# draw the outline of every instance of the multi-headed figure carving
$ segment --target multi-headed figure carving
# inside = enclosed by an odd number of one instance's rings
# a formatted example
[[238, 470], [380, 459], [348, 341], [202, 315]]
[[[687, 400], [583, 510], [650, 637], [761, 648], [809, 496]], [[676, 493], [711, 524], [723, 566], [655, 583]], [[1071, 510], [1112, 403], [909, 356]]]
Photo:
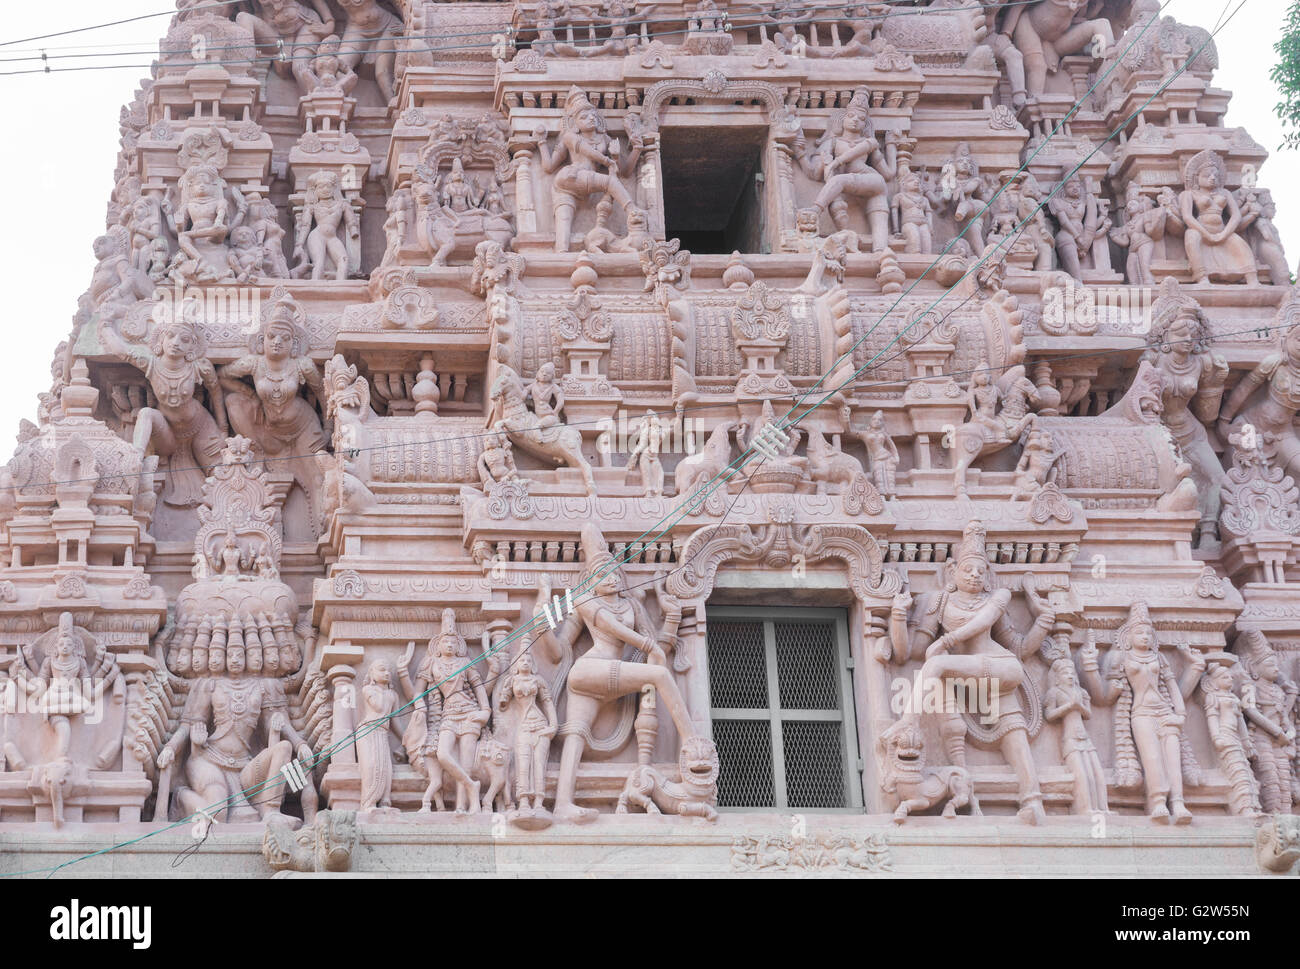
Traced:
[[[627, 744], [632, 732], [635, 705], [624, 704], [613, 732], [601, 738], [592, 731], [598, 716], [613, 700], [639, 693], [646, 685], [653, 686], [667, 709], [683, 745], [697, 733], [666, 657], [675, 642], [681, 607], [670, 595], [660, 598], [666, 621], [656, 630], [640, 597], [631, 592], [598, 526], [588, 523], [581, 530], [586, 566], [578, 588], [588, 591], [553, 635], [544, 635], [538, 644], [552, 653], [552, 659], [568, 669], [565, 678], [566, 718], [559, 731], [564, 740], [554, 812], [558, 819], [585, 822], [594, 820], [598, 812], [575, 804], [578, 767], [586, 749], [612, 754]], [[584, 626], [590, 632], [592, 644], [585, 653], [573, 658], [574, 643]], [[622, 659], [626, 646], [643, 653], [645, 661], [633, 662]], [[549, 597], [549, 585], [539, 586], [539, 602]]]
[[1291, 814], [1293, 807], [1293, 773], [1292, 762], [1296, 749], [1296, 732], [1292, 721], [1297, 697], [1297, 686], [1284, 677], [1279, 660], [1263, 630], [1247, 627], [1240, 632], [1234, 644], [1248, 679], [1245, 685], [1247, 695], [1243, 710], [1249, 726], [1252, 755], [1259, 784], [1259, 799], [1264, 811], [1271, 814]]
[[1029, 740], [1029, 718], [1023, 694], [1031, 708], [1038, 696], [1024, 685], [1028, 674], [1021, 660], [1039, 649], [1055, 617], [1040, 597], [1026, 596], [1032, 610], [1039, 610], [1031, 628], [1023, 635], [1014, 628], [1009, 613], [1011, 590], [993, 588], [992, 573], [986, 550], [986, 531], [982, 521], [970, 521], [947, 566], [947, 586], [924, 605], [921, 619], [909, 630], [906, 616], [912, 597], [901, 592], [891, 613], [890, 642], [892, 657], [902, 664], [923, 650], [925, 659], [919, 674], [922, 684], [941, 684], [948, 690], [950, 680], [964, 683], [985, 681], [988, 696], [997, 695], [997, 706], [984, 712], [997, 718], [991, 730], [986, 732], [968, 711], [946, 710], [941, 714], [940, 731], [950, 761], [957, 766], [966, 768], [966, 738], [969, 730], [997, 745], [1017, 776], [1021, 820], [1034, 825], [1044, 817], [1041, 790]]
[[[260, 329], [249, 340], [249, 354], [221, 368], [219, 377], [231, 423], [237, 433], [254, 441], [261, 455], [278, 462], [274, 467], [291, 469], [313, 510], [318, 506], [323, 473], [314, 455], [325, 449], [326, 441], [319, 412], [326, 399], [324, 384], [313, 360], [306, 353], [305, 311], [287, 292], [277, 291], [275, 300], [263, 313]], [[299, 391], [305, 387], [312, 400], [303, 397]]]
[[360, 237], [360, 223], [350, 201], [343, 196], [339, 174], [331, 171], [318, 171], [309, 178], [306, 197], [296, 223], [294, 256], [298, 261], [293, 274], [303, 276], [309, 268], [313, 281], [324, 278], [328, 263], [332, 263], [335, 280], [346, 280], [352, 268], [348, 240], [358, 242]]
[[1117, 630], [1104, 677], [1100, 670], [1095, 637], [1091, 636], [1080, 652], [1083, 683], [1096, 703], [1116, 706], [1113, 715], [1117, 785], [1123, 789], [1145, 783], [1148, 815], [1157, 822], [1187, 824], [1193, 819], [1184, 802], [1183, 727], [1186, 719], [1185, 698], [1190, 695], [1207, 664], [1203, 654], [1183, 647], [1187, 664], [1181, 679], [1175, 675], [1170, 660], [1160, 653], [1156, 631], [1144, 602], [1135, 602], [1126, 620]]
[[[280, 812], [289, 785], [273, 783], [276, 774], [297, 757], [309, 778], [300, 795], [304, 822], [312, 823], [318, 798], [310, 777], [313, 748], [291, 714], [288, 696], [301, 686], [306, 672], [296, 596], [278, 577], [282, 540], [264, 468], [252, 468], [250, 441], [237, 437], [229, 439], [221, 460], [205, 483], [194, 547], [194, 574], [198, 577], [177, 596], [175, 630], [167, 645], [167, 665], [176, 676], [193, 677], [177, 729], [158, 755], [160, 806], [168, 804], [172, 767], [185, 751], [184, 785], [175, 792], [181, 816], [216, 809], [216, 820], [238, 821], [268, 819]], [[255, 797], [243, 793], [273, 781]]]
[[409, 654], [399, 666], [399, 676], [405, 680], [407, 692], [417, 698], [404, 740], [412, 764], [423, 763], [430, 782], [423, 799], [421, 810], [428, 813], [435, 798], [441, 811], [441, 790], [445, 774], [456, 783], [456, 812], [461, 813], [478, 813], [480, 782], [473, 777], [480, 734], [491, 717], [491, 706], [478, 671], [472, 667], [467, 668], [468, 646], [456, 627], [455, 610], [444, 609], [440, 635], [429, 641], [428, 651], [417, 672], [414, 685], [409, 685]]
[[[204, 474], [219, 460], [228, 427], [223, 393], [213, 365], [206, 359], [204, 341], [196, 319], [200, 315], [198, 303], [188, 302], [157, 319], [149, 347], [128, 344], [101, 318], [98, 334], [107, 352], [143, 371], [156, 398], [156, 407], [142, 408], [137, 416], [133, 441], [142, 454], [155, 453], [166, 459], [169, 469], [164, 501], [186, 508], [199, 502]], [[200, 386], [207, 391], [211, 410], [206, 409], [197, 396]]]
[[1179, 291], [1178, 283], [1171, 278], [1162, 283], [1161, 293], [1154, 307], [1149, 349], [1145, 356], [1162, 378], [1162, 419], [1187, 462], [1191, 465], [1198, 489], [1201, 518], [1197, 539], [1198, 544], [1216, 536], [1222, 489], [1226, 476], [1204, 425], [1219, 417], [1225, 383], [1229, 372], [1226, 360], [1206, 347], [1207, 324], [1197, 300]]
[[840, 118], [832, 124], [810, 151], [805, 155], [802, 131], [796, 143], [797, 158], [809, 177], [826, 182], [812, 205], [818, 217], [828, 209], [837, 231], [850, 230], [850, 199], [858, 200], [863, 206], [870, 236], [869, 245], [875, 251], [888, 246], [890, 207], [887, 188], [897, 172], [897, 133], [891, 130], [887, 133], [883, 152], [869, 114], [869, 94], [866, 88], [857, 88]]
[[1237, 280], [1242, 278], [1250, 285], [1259, 285], [1259, 276], [1255, 256], [1248, 242], [1238, 231], [1243, 228], [1242, 212], [1233, 194], [1226, 189], [1226, 169], [1223, 159], [1217, 152], [1207, 149], [1192, 157], [1184, 171], [1184, 190], [1178, 197], [1178, 219], [1184, 227], [1184, 242], [1193, 277], [1197, 284], [1209, 284], [1213, 278]]
[[574, 219], [579, 206], [590, 196], [597, 193], [608, 195], [630, 215], [635, 205], [621, 179], [633, 171], [644, 147], [643, 136], [638, 133], [630, 136], [630, 151], [625, 155], [621, 152], [617, 138], [607, 134], [603, 117], [580, 88], [573, 87], [566, 98], [562, 126], [557, 146], [552, 150], [546, 138], [546, 131], [540, 127], [532, 132], [540, 153], [542, 166], [547, 173], [554, 173], [553, 192], [556, 252], [568, 252]]

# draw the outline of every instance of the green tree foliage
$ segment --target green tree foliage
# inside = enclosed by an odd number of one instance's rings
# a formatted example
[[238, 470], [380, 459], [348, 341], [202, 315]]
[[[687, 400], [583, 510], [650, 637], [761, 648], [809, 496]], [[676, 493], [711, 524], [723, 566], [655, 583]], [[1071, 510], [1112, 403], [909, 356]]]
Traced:
[[1281, 37], [1274, 46], [1278, 61], [1271, 74], [1271, 78], [1278, 86], [1283, 99], [1276, 106], [1275, 111], [1282, 121], [1286, 132], [1283, 148], [1300, 148], [1300, 0], [1293, 0], [1285, 15], [1281, 30]]

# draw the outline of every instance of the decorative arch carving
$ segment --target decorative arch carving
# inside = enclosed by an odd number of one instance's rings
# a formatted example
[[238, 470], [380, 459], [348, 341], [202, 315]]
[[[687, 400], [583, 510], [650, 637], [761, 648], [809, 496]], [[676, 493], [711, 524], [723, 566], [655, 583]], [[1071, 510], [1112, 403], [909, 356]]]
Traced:
[[775, 121], [786, 109], [785, 88], [769, 82], [756, 80], [729, 80], [718, 71], [712, 69], [701, 79], [672, 78], [657, 82], [646, 89], [642, 102], [641, 114], [648, 126], [657, 127], [664, 107], [674, 98], [689, 98], [702, 103], [733, 103], [737, 101], [760, 101], [768, 123]]
[[746, 524], [718, 524], [703, 527], [690, 536], [682, 550], [683, 567], [668, 576], [667, 590], [682, 599], [704, 599], [712, 593], [719, 567], [728, 562], [782, 569], [789, 568], [797, 555], [808, 565], [830, 560], [842, 561], [848, 572], [848, 587], [868, 608], [889, 606], [902, 585], [898, 574], [884, 571], [882, 553], [874, 537], [863, 526], [843, 524], [798, 524], [776, 510], [771, 523], [757, 528]]

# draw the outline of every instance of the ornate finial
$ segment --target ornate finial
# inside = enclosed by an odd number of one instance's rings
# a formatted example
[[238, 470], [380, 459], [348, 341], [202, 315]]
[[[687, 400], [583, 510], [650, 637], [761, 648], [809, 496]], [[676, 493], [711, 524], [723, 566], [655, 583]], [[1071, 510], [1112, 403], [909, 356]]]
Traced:
[[722, 276], [722, 282], [725, 287], [732, 289], [742, 289], [747, 288], [755, 281], [755, 274], [745, 264], [739, 251], [734, 250]]

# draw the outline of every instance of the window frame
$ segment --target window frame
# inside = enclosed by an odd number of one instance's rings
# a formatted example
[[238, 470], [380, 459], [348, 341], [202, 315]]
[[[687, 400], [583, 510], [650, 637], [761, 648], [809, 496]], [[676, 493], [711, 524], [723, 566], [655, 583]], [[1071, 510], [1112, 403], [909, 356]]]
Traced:
[[[769, 723], [774, 806], [718, 806], [719, 812], [742, 813], [770, 813], [861, 814], [865, 810], [862, 786], [862, 761], [858, 745], [857, 718], [853, 679], [854, 664], [850, 647], [847, 608], [714, 606], [706, 604], [705, 652], [707, 656], [707, 626], [714, 622], [741, 621], [762, 623], [767, 684], [768, 708], [722, 708], [710, 706], [710, 725], [719, 720], [765, 720]], [[840, 693], [840, 711], [781, 708], [779, 670], [777, 665], [775, 623], [801, 621], [829, 622], [835, 644]], [[787, 772], [784, 749], [783, 719], [829, 722], [841, 723], [841, 748], [847, 805], [836, 808], [788, 806]], [[710, 662], [708, 687], [711, 701], [713, 670]]]

